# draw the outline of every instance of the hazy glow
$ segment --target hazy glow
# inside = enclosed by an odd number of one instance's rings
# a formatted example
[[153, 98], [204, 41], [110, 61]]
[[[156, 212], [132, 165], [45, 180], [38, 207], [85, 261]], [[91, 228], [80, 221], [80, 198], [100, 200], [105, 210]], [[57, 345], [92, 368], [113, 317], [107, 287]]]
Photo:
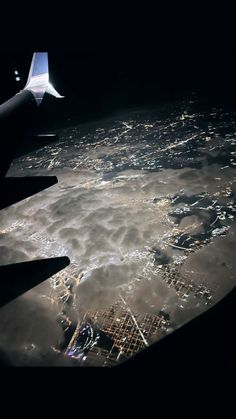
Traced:
[[[226, 114], [220, 110], [214, 109], [208, 113], [196, 113], [187, 102], [161, 110], [127, 114], [94, 123], [74, 126], [60, 131], [58, 142], [15, 161], [8, 174], [12, 176], [49, 174], [58, 176], [58, 184], [1, 212], [0, 229], [1, 234], [0, 263], [4, 264], [44, 257], [68, 255], [72, 264], [62, 272], [1, 309], [0, 336], [0, 347], [17, 365], [65, 363], [69, 361], [58, 348], [58, 342], [64, 342], [63, 323], [69, 328], [72, 322], [76, 325], [89, 310], [105, 310], [119, 298], [123, 302], [129, 300], [128, 310], [145, 344], [151, 344], [133, 313], [156, 315], [161, 311], [168, 314], [167, 333], [199, 314], [226, 294], [236, 283], [235, 243], [236, 239], [235, 176], [236, 119], [234, 114]], [[157, 334], [155, 339], [160, 339], [163, 328]]]

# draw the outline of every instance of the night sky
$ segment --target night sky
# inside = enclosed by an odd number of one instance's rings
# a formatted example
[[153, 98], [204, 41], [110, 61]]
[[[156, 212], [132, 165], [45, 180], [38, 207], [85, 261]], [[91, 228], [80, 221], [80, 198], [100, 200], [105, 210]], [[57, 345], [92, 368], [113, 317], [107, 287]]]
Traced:
[[[2, 45], [1, 52], [0, 81], [1, 79], [0, 98], [1, 102], [17, 92], [26, 82], [33, 51], [49, 51], [50, 81], [60, 93], [65, 96], [65, 100], [55, 105], [49, 112], [52, 125], [74, 117], [88, 120], [104, 116], [114, 111], [130, 107], [151, 106], [170, 101], [196, 90], [210, 101], [225, 105], [233, 105], [236, 94], [236, 60], [235, 62], [236, 50], [231, 24], [227, 20], [215, 21], [213, 17], [209, 21], [201, 19], [190, 20], [186, 17], [181, 20], [160, 25], [161, 18], [157, 23], [157, 29], [153, 28], [150, 37], [144, 28], [140, 29], [139, 34], [116, 43], [108, 31], [106, 40], [98, 42], [95, 29], [90, 35], [92, 42], [88, 42], [87, 33], [82, 38], [79, 32], [68, 32], [69, 24], [55, 34], [49, 27], [35, 37], [31, 35], [24, 42], [12, 36]], [[20, 81], [16, 82], [14, 72], [15, 68], [19, 71]]]

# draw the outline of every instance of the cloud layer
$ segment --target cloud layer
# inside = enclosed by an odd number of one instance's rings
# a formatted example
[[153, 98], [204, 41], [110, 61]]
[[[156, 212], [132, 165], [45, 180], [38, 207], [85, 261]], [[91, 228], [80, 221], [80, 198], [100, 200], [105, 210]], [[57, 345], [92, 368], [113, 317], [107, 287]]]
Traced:
[[[181, 279], [191, 277], [196, 287], [202, 285], [211, 290], [213, 303], [236, 284], [232, 250], [235, 245], [235, 229], [227, 236], [213, 239], [210, 245], [188, 254], [168, 245], [171, 238], [182, 232], [192, 235], [202, 234], [212, 221], [206, 214], [203, 227], [203, 212], [187, 215], [178, 223], [171, 213], [182, 208], [182, 203], [172, 204], [175, 196], [191, 197], [200, 194], [207, 194], [214, 199], [228, 202], [230, 198], [223, 195], [228, 186], [233, 192], [234, 172], [233, 166], [222, 170], [217, 162], [209, 164], [200, 156], [198, 161], [203, 161], [201, 169], [187, 163], [181, 168], [168, 165], [160, 170], [152, 170], [139, 160], [143, 146], [146, 164], [152, 160], [153, 141], [157, 141], [158, 130], [151, 120], [148, 129], [148, 121], [135, 124], [132, 118], [130, 122], [114, 123], [114, 127], [109, 123], [106, 129], [93, 128], [94, 136], [69, 129], [64, 139], [56, 145], [26, 157], [14, 164], [9, 174], [21, 174], [26, 168], [29, 175], [46, 173], [58, 175], [58, 184], [1, 212], [0, 229], [1, 233], [0, 252], [0, 263], [5, 264], [38, 258], [65, 255], [69, 256], [72, 262], [71, 266], [65, 269], [62, 282], [56, 287], [58, 275], [1, 309], [0, 347], [16, 364], [65, 365], [71, 361], [55, 351], [64, 338], [59, 318], [68, 318], [75, 323], [87, 310], [105, 308], [117, 300], [120, 294], [125, 295], [132, 293], [130, 303], [133, 310], [144, 313], [148, 312], [156, 314], [163, 309], [170, 314], [172, 324], [178, 326], [207, 308], [204, 300], [198, 299], [194, 293], [186, 298], [167, 282], [165, 264], [174, 263]], [[165, 149], [174, 143], [171, 125], [170, 137], [166, 140], [164, 132], [157, 146]], [[183, 139], [189, 132], [183, 132], [181, 141], [185, 141], [181, 147], [190, 144]], [[69, 303], [66, 297], [69, 289], [72, 296]], [[132, 163], [127, 168], [127, 161]], [[227, 279], [222, 283], [222, 277]]]

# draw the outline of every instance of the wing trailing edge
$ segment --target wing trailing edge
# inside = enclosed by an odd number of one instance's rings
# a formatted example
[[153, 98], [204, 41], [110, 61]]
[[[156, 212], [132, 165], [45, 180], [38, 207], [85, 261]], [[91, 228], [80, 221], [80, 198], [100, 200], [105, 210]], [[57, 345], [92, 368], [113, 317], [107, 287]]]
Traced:
[[57, 257], [53, 258], [45, 259], [31, 261], [27, 262], [18, 263], [10, 265], [0, 266], [0, 307], [3, 306], [41, 283], [64, 268], [69, 265], [70, 261], [68, 257]]
[[0, 181], [0, 210], [14, 204], [50, 187], [56, 184], [58, 180], [56, 176], [39, 176], [31, 177], [6, 177]]

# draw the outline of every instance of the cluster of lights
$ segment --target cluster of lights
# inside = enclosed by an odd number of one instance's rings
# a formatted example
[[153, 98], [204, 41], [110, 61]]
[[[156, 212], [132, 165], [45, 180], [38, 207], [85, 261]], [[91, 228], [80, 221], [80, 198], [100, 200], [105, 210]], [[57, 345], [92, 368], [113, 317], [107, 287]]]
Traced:
[[20, 80], [20, 78], [18, 74], [19, 74], [17, 70], [14, 71], [15, 77], [15, 79], [18, 83]]

